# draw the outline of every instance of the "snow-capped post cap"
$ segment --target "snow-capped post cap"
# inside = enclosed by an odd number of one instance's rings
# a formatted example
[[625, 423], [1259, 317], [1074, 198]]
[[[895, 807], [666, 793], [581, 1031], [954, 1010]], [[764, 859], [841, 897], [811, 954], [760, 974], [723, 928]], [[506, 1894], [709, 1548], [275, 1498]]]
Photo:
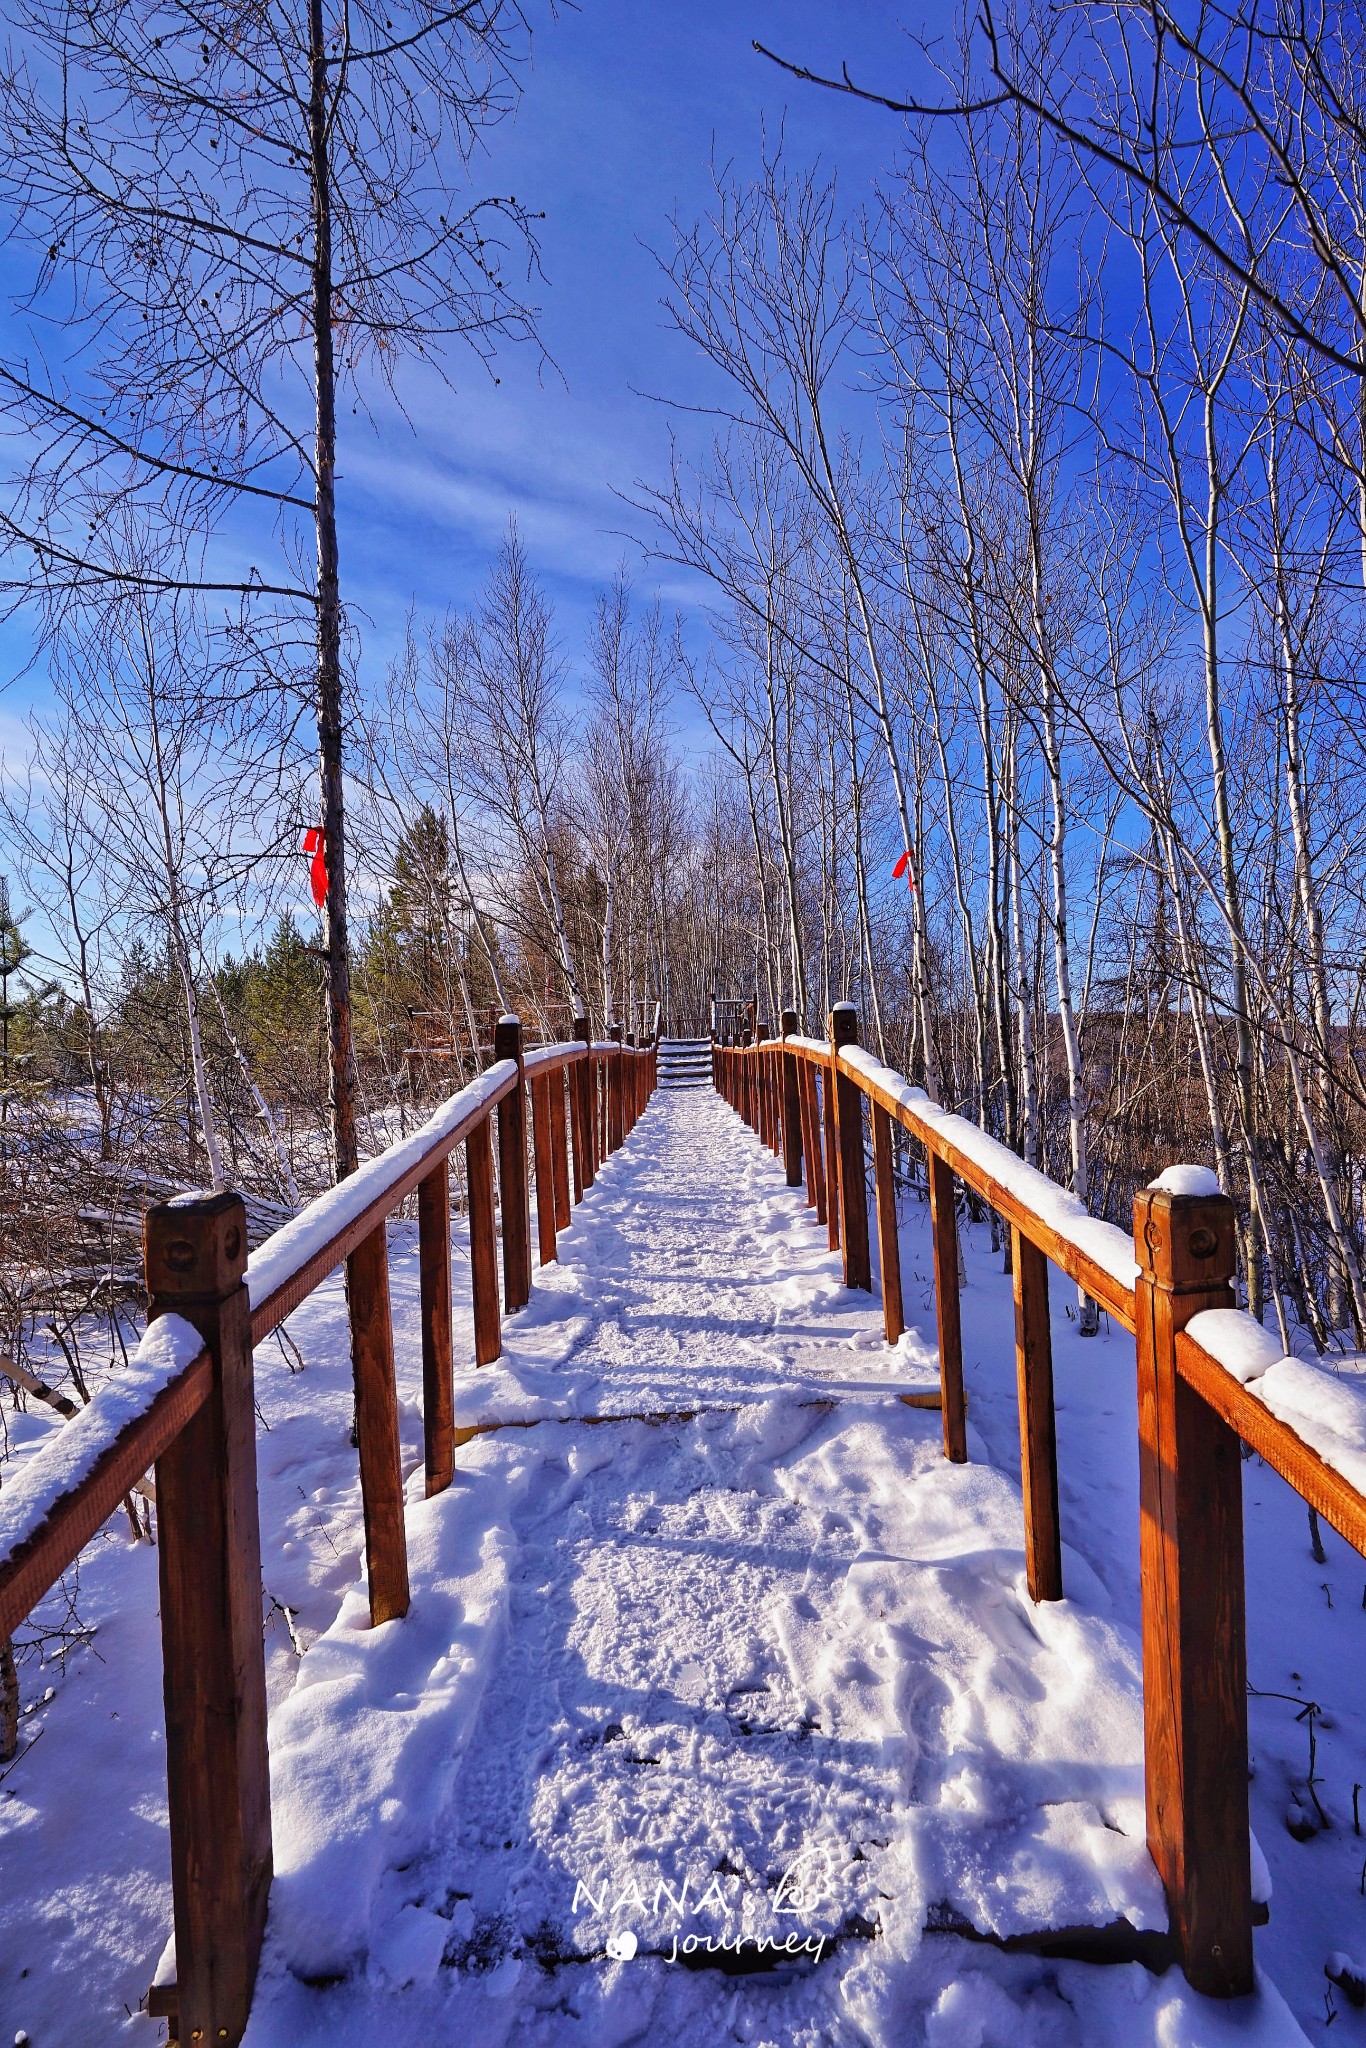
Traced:
[[520, 1023], [519, 1017], [514, 1013], [504, 1013], [498, 1020], [499, 1024], [505, 1026], [512, 1025], [516, 1025]]
[[1211, 1169], [1202, 1166], [1187, 1164], [1176, 1164], [1167, 1168], [1148, 1185], [1151, 1191], [1188, 1196], [1218, 1196], [1223, 1192], [1217, 1177]]
[[1166, 1293], [1197, 1298], [1187, 1309], [1233, 1307], [1231, 1284], [1236, 1268], [1235, 1208], [1208, 1169], [1191, 1166], [1171, 1167], [1150, 1186], [1137, 1192], [1134, 1202], [1134, 1244], [1141, 1280]]
[[523, 1060], [523, 1040], [520, 1019], [514, 1014], [501, 1016], [495, 1028], [492, 1052], [494, 1062], [509, 1059], [516, 1061], [520, 1067]]
[[848, 1012], [857, 1015], [856, 1006], [852, 1001], [843, 1000], [832, 1005], [833, 1013]]

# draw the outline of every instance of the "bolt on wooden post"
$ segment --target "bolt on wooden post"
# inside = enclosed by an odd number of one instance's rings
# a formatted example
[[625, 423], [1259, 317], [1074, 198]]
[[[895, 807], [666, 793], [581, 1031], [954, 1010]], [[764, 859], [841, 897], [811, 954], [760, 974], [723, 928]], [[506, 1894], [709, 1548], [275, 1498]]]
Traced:
[[836, 1004], [830, 1015], [831, 1054], [829, 1080], [833, 1096], [835, 1132], [837, 1142], [844, 1283], [851, 1288], [872, 1292], [862, 1120], [862, 1095], [856, 1083], [837, 1069], [840, 1049], [858, 1044], [858, 1018], [853, 1003]]
[[498, 1147], [503, 1243], [504, 1297], [507, 1313], [515, 1313], [529, 1302], [531, 1290], [531, 1257], [527, 1157], [526, 1107], [522, 1026], [514, 1015], [503, 1016], [495, 1027], [493, 1061], [512, 1060], [517, 1064], [518, 1077], [515, 1089], [498, 1104]]
[[1182, 1195], [1151, 1187], [1134, 1200], [1134, 1241], [1140, 1272], [1135, 1287], [1140, 1463], [1140, 1543], [1148, 1841], [1164, 1885], [1186, 1976], [1196, 1990], [1215, 1997], [1240, 1996], [1254, 1989], [1247, 1777], [1246, 1655], [1241, 1462], [1237, 1435], [1178, 1374], [1175, 1335], [1202, 1309], [1232, 1307], [1236, 1243], [1233, 1206], [1223, 1194]]
[[181, 2041], [238, 2043], [247, 2024], [263, 1933], [272, 1867], [250, 1305], [244, 1281], [247, 1253], [245, 1210], [239, 1194], [163, 1203], [147, 1211], [143, 1230], [149, 1323], [172, 1311], [186, 1319], [204, 1339], [214, 1365], [210, 1395], [156, 1465], [169, 1826], [177, 1976], [175, 2005]]

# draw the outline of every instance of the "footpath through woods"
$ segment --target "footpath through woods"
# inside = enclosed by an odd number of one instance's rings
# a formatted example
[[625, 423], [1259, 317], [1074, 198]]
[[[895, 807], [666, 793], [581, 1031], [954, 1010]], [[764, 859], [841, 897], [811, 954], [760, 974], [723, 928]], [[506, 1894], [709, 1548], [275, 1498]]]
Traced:
[[[463, 1443], [450, 1491], [408, 1509], [413, 1606], [405, 1621], [370, 1631], [361, 1589], [311, 1646], [271, 1722], [277, 1870], [249, 2048], [408, 2041], [610, 2046], [667, 2034], [671, 2048], [724, 2042], [961, 2044], [1289, 2042], [1304, 2038], [1276, 1991], [1223, 2007], [1142, 1966], [1168, 1915], [1146, 1844], [1137, 1637], [1095, 1570], [1068, 1550], [1066, 1600], [1036, 1607], [1026, 1593], [1019, 1486], [969, 1410], [969, 1464], [944, 1461], [938, 1412], [902, 1399], [935, 1388], [932, 1314], [912, 1258], [908, 1333], [889, 1351], [876, 1298], [843, 1289], [838, 1257], [768, 1151], [709, 1089], [657, 1095], [624, 1148], [607, 1161], [494, 1367], [457, 1376], [457, 1424], [503, 1424]], [[1091, 1929], [1134, 1956], [1116, 1968], [1032, 1952], [1050, 1932], [1079, 1953]]]

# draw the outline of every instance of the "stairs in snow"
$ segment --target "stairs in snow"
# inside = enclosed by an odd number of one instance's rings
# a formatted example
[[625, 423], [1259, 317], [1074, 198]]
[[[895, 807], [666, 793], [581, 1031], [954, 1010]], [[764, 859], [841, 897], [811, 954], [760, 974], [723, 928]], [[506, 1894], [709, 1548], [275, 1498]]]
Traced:
[[658, 1083], [661, 1088], [709, 1088], [712, 1084], [711, 1043], [709, 1039], [664, 1039], [660, 1040], [658, 1055]]

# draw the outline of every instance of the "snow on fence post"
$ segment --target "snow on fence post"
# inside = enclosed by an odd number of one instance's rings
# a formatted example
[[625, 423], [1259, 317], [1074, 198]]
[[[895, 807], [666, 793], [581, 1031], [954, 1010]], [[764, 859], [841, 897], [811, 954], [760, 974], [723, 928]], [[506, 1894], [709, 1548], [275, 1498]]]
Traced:
[[608, 1109], [607, 1150], [612, 1153], [622, 1145], [625, 1131], [625, 1115], [623, 1089], [623, 1077], [624, 1055], [622, 1049], [622, 1028], [620, 1024], [612, 1024], [608, 1034], [616, 1049], [608, 1058]]
[[454, 1436], [452, 1361], [452, 1308], [449, 1179], [448, 1157], [444, 1156], [418, 1186], [419, 1273], [423, 1384], [425, 1491], [429, 1497], [449, 1487], [453, 1476]]
[[1049, 1296], [1049, 1262], [1046, 1254], [1012, 1224], [1012, 1260], [1027, 1578], [1030, 1596], [1035, 1602], [1063, 1598]]
[[374, 1626], [406, 1614], [410, 1602], [389, 1282], [386, 1220], [382, 1219], [346, 1261], [346, 1291], [351, 1334], [356, 1436], [358, 1445], [371, 1621]]
[[484, 1115], [466, 1140], [466, 1154], [472, 1300], [476, 1367], [494, 1362], [501, 1355], [501, 1341], [494, 1204], [493, 1155], [489, 1115]]
[[175, 2004], [180, 2040], [237, 2044], [247, 2024], [262, 1939], [272, 1868], [250, 1306], [244, 1279], [247, 1256], [246, 1212], [239, 1194], [157, 1204], [145, 1214], [144, 1251], [149, 1323], [170, 1311], [188, 1320], [203, 1338], [212, 1359], [212, 1391], [156, 1465], [169, 1826], [177, 1968]]
[[[804, 1148], [801, 1109], [801, 1086], [798, 1054], [785, 1049], [781, 1056], [783, 1083], [783, 1134], [785, 1175], [787, 1186], [796, 1187], [802, 1185]], [[799, 1020], [795, 1011], [789, 1009], [782, 1012], [782, 1031], [785, 1039], [797, 1032]]]
[[494, 1032], [493, 1061], [514, 1060], [518, 1068], [518, 1084], [498, 1105], [498, 1156], [502, 1217], [502, 1233], [505, 1307], [509, 1315], [526, 1306], [531, 1293], [531, 1254], [527, 1162], [525, 1077], [522, 1027], [518, 1018], [507, 1014], [499, 1019]]
[[843, 1271], [845, 1286], [871, 1293], [871, 1274], [862, 1118], [862, 1092], [857, 1083], [838, 1070], [838, 1054], [841, 1048], [859, 1044], [857, 1011], [852, 1003], [839, 1003], [830, 1013], [830, 1081], [833, 1095], [842, 1224]]
[[931, 1226], [932, 1230], [943, 1431], [946, 1458], [954, 1462], [967, 1462], [961, 1335], [961, 1312], [954, 1176], [948, 1164], [931, 1151], [927, 1157]]
[[533, 1140], [539, 1261], [542, 1266], [555, 1261], [557, 1256], [552, 1116], [552, 1086], [558, 1086], [562, 1104], [564, 1091], [562, 1074], [557, 1071], [549, 1074], [535, 1073], [531, 1083]]
[[1159, 1183], [1135, 1199], [1135, 1308], [1140, 1450], [1140, 1546], [1148, 1841], [1163, 1882], [1186, 1976], [1194, 1989], [1211, 1996], [1236, 1997], [1254, 1989], [1247, 1775], [1246, 1653], [1241, 1461], [1237, 1433], [1177, 1374], [1175, 1335], [1200, 1310], [1232, 1307], [1236, 1241], [1233, 1205], [1222, 1193], [1173, 1193]]
[[905, 1328], [894, 1174], [894, 1162], [891, 1119], [885, 1108], [874, 1101], [870, 1103], [885, 1339], [889, 1345], [896, 1345]]

